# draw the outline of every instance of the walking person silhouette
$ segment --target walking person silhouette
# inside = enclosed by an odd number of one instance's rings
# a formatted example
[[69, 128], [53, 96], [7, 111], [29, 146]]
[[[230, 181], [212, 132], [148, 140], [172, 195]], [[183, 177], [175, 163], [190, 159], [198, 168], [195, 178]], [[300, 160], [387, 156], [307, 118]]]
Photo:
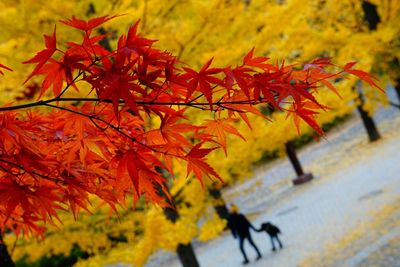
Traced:
[[230, 228], [235, 239], [238, 237], [239, 239], [239, 244], [240, 250], [243, 255], [244, 259], [243, 264], [250, 263], [244, 249], [244, 240], [247, 239], [250, 244], [255, 250], [257, 254], [256, 260], [260, 259], [262, 256], [260, 252], [252, 239], [249, 229], [251, 228], [255, 231], [258, 231], [254, 227], [243, 214], [238, 213], [238, 207], [235, 205], [231, 205], [230, 215], [228, 222], [228, 227]]

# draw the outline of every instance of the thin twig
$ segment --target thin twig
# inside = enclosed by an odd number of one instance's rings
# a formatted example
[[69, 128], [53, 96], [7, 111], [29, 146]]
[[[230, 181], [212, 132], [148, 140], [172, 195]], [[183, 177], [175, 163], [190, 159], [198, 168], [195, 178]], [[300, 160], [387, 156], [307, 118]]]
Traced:
[[[10, 165], [17, 168], [18, 168], [25, 172], [23, 173], [18, 174], [20, 175], [21, 175], [25, 173], [32, 174], [30, 175], [35, 175], [47, 180], [52, 181], [56, 183], [61, 183], [65, 184], [66, 183], [64, 180], [57, 178], [50, 177], [46, 175], [41, 174], [35, 171], [28, 171], [22, 166], [12, 162], [5, 160], [1, 158], [0, 157], [0, 161]], [[14, 176], [18, 176], [19, 175], [17, 174], [13, 174]]]

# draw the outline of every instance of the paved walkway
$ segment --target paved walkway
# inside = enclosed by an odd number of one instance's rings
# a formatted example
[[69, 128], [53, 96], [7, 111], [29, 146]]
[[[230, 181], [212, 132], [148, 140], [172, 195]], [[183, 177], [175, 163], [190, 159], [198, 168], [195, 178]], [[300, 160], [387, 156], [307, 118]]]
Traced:
[[[312, 144], [300, 151], [299, 157], [306, 171], [311, 171], [315, 177], [313, 181], [298, 187], [291, 186], [291, 181], [294, 177], [293, 170], [287, 160], [283, 159], [268, 165], [257, 173], [255, 177], [224, 192], [224, 197], [230, 202], [236, 203], [242, 211], [250, 217], [256, 227], [265, 221], [271, 221], [279, 226], [283, 233], [282, 238], [285, 248], [274, 253], [270, 250], [270, 242], [266, 235], [254, 233], [253, 237], [263, 254], [263, 259], [254, 262], [255, 253], [250, 246], [245, 247], [251, 261], [250, 266], [272, 266], [276, 267], [307, 266], [385, 266], [395, 267], [400, 265], [399, 257], [400, 229], [400, 111], [393, 108], [381, 109], [374, 117], [383, 139], [373, 143], [369, 143], [361, 122], [356, 116], [338, 129], [328, 135], [327, 140]], [[202, 267], [224, 266], [230, 267], [241, 266], [242, 259], [237, 242], [228, 232], [219, 238], [205, 244], [194, 243], [197, 256]], [[165, 253], [158, 253], [146, 266], [181, 266], [175, 256]]]

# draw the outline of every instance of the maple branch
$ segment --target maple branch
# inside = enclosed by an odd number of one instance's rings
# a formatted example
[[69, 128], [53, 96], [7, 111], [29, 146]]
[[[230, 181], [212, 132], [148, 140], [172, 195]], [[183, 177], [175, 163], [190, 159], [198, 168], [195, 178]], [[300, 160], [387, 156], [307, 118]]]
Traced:
[[[80, 101], [85, 102], [95, 102], [112, 103], [112, 101], [107, 99], [91, 98], [53, 98], [46, 100], [42, 100], [35, 102], [24, 104], [12, 106], [4, 107], [0, 107], [0, 111], [8, 111], [29, 108], [37, 106], [50, 106], [54, 108], [59, 108], [60, 106], [53, 105], [49, 105], [50, 103], [55, 102], [76, 102]], [[187, 102], [167, 102], [145, 101], [134, 101], [138, 105], [149, 105], [172, 106], [185, 106], [192, 107], [207, 106], [211, 105], [207, 102], [193, 102], [196, 98]], [[232, 105], [237, 104], [248, 104], [252, 105], [260, 103], [266, 103], [265, 98], [258, 99], [254, 99], [233, 101], [219, 101], [210, 104], [214, 106], [224, 105], [228, 104]], [[123, 100], [119, 100], [120, 105], [126, 102]], [[209, 108], [205, 108], [204, 110], [209, 110]]]
[[[15, 176], [18, 177], [18, 175], [21, 175], [25, 173], [38, 176], [42, 178], [53, 182], [58, 183], [66, 184], [66, 182], [64, 180], [56, 178], [53, 178], [49, 176], [41, 174], [35, 171], [28, 171], [22, 166], [18, 164], [0, 158], [0, 162], [1, 162], [5, 163], [22, 170], [24, 173], [15, 174], [10, 171], [6, 171], [9, 173], [10, 173]], [[3, 166], [0, 167], [4, 170], [5, 170]]]
[[[108, 99], [92, 98], [70, 97], [66, 97], [64, 98], [53, 98], [46, 100], [39, 100], [39, 101], [26, 104], [4, 107], [0, 107], [0, 111], [7, 111], [19, 109], [29, 108], [39, 106], [49, 106], [48, 104], [55, 102], [79, 102], [77, 101], [86, 102], [93, 102], [112, 103], [112, 101]], [[187, 102], [167, 102], [145, 101], [134, 101], [138, 105], [145, 105], [168, 106], [186, 106], [190, 107], [203, 106], [209, 106], [210, 103], [206, 102], [192, 102], [198, 98], [197, 96], [196, 98], [191, 100]], [[246, 104], [253, 105], [259, 103], [267, 103], [266, 98], [260, 98], [258, 99], [254, 99], [231, 101], [219, 101], [211, 103], [211, 105], [217, 106], [231, 104], [229, 105], [242, 104]], [[119, 100], [119, 104], [125, 104], [125, 100]], [[50, 105], [50, 106], [54, 107], [58, 107], [60, 106]]]
[[[312, 85], [322, 81], [322, 80], [326, 80], [339, 76], [341, 74], [346, 72], [343, 70], [341, 71], [340, 71], [336, 73], [330, 75], [326, 77], [318, 79], [308, 84], [309, 85], [311, 86]], [[309, 78], [308, 76], [307, 79]]]
[[[78, 74], [74, 78], [71, 82], [67, 82], [66, 86], [65, 87], [57, 97], [55, 97], [55, 99], [59, 99], [68, 89], [71, 85], [75, 83], [75, 82], [83, 73], [83, 71], [79, 70]], [[90, 67], [90, 66], [91, 65], [87, 66]]]
[[[93, 114], [89, 114], [83, 113], [66, 107], [50, 104], [56, 102], [72, 102], [81, 101], [94, 102], [98, 102], [113, 103], [109, 100], [104, 100], [97, 98], [56, 98], [58, 97], [46, 100], [42, 100], [35, 102], [24, 104], [6, 107], [0, 107], [0, 112], [4, 111], [8, 111], [28, 108], [35, 107], [44, 106], [69, 112], [85, 117], [91, 120], [95, 127], [103, 131], [106, 129], [94, 122], [94, 120], [100, 121], [127, 138], [132, 141], [156, 153], [172, 156], [176, 157], [181, 158], [181, 156], [158, 150], [137, 140], [137, 139], [122, 131], [121, 131], [119, 127]], [[137, 104], [142, 105], [167, 105], [169, 106], [174, 105], [183, 106], [181, 105], [197, 108], [204, 110], [209, 110], [209, 108], [202, 107], [210, 104], [206, 103], [189, 103], [159, 102], [151, 102], [137, 101]], [[122, 100], [118, 101], [122, 104], [125, 102]], [[24, 167], [16, 165], [15, 167], [23, 168]], [[34, 173], [35, 174], [40, 176], [40, 174]]]
[[188, 103], [192, 103], [197, 100], [203, 96], [204, 96], [203, 92], [202, 94], [200, 94], [196, 97], [189, 101]]
[[7, 169], [3, 166], [0, 165], [0, 168], [5, 172], [13, 176], [17, 176], [18, 175], [14, 173]]
[[[55, 97], [55, 99], [59, 99], [68, 89], [71, 85], [75, 83], [78, 78], [85, 72], [81, 70], [79, 70], [78, 73], [71, 82], [67, 82], [66, 86], [65, 87], [59, 95]], [[107, 57], [109, 57], [114, 53], [118, 51], [118, 48], [116, 51], [104, 56], [100, 57], [97, 57], [95, 54], [95, 58], [93, 61], [91, 57], [91, 63], [85, 68], [88, 69], [104, 58]], [[94, 48], [91, 45], [92, 49]], [[85, 52], [87, 52], [86, 49]], [[89, 55], [90, 57], [90, 54]]]
[[3, 111], [8, 111], [22, 109], [27, 108], [44, 105], [47, 103], [50, 103], [55, 101], [55, 99], [50, 99], [48, 100], [38, 100], [40, 101], [30, 103], [17, 105], [4, 107], [0, 107], [0, 112]]
[[[71, 85], [75, 83], [76, 81], [84, 72], [83, 70], [79, 70], [78, 73], [71, 82], [67, 82], [66, 86], [65, 87], [59, 95], [55, 97], [55, 99], [59, 99], [68, 89]], [[98, 56], [94, 53], [96, 55], [95, 56], [94, 61], [92, 58], [89, 53], [88, 55], [91, 59], [91, 63], [85, 68], [88, 69], [94, 65], [98, 62], [102, 60], [103, 58], [110, 57], [120, 49], [116, 49], [115, 51], [111, 52], [111, 53], [101, 57], [96, 57]], [[94, 52], [94, 50], [92, 45], [91, 43], [91, 47], [93, 51]], [[84, 47], [85, 52], [87, 53], [86, 49]], [[59, 50], [59, 51], [64, 53], [63, 51]], [[87, 34], [86, 32], [85, 34]], [[89, 39], [89, 36], [88, 37]]]
[[222, 107], [220, 108], [225, 109], [233, 111], [240, 113], [247, 113], [244, 111], [240, 110], [225, 106], [221, 104], [217, 104], [217, 106]]
[[[134, 137], [133, 137], [126, 133], [120, 130], [120, 128], [105, 120], [100, 118], [99, 117], [95, 115], [91, 115], [87, 114], [64, 107], [51, 104], [47, 103], [43, 105], [53, 108], [62, 110], [76, 114], [85, 117], [89, 119], [93, 122], [93, 120], [97, 120], [103, 123], [104, 123], [120, 134], [124, 136], [133, 142], [134, 142], [141, 145], [146, 148], [154, 152], [159, 153], [166, 154], [166, 153], [159, 151], [154, 148], [143, 143], [139, 141]], [[96, 127], [101, 130], [103, 130], [98, 124], [94, 123], [95, 127]], [[172, 155], [175, 156], [177, 155]]]

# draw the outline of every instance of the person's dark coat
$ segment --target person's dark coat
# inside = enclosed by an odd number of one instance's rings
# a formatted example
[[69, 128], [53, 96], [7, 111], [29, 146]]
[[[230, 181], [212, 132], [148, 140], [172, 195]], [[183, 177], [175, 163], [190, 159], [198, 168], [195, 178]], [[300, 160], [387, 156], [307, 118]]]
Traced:
[[243, 214], [236, 213], [232, 213], [234, 214], [231, 214], [228, 222], [228, 226], [231, 230], [234, 237], [236, 238], [237, 236], [242, 237], [246, 237], [250, 235], [249, 229], [251, 228], [256, 231], [256, 230]]

